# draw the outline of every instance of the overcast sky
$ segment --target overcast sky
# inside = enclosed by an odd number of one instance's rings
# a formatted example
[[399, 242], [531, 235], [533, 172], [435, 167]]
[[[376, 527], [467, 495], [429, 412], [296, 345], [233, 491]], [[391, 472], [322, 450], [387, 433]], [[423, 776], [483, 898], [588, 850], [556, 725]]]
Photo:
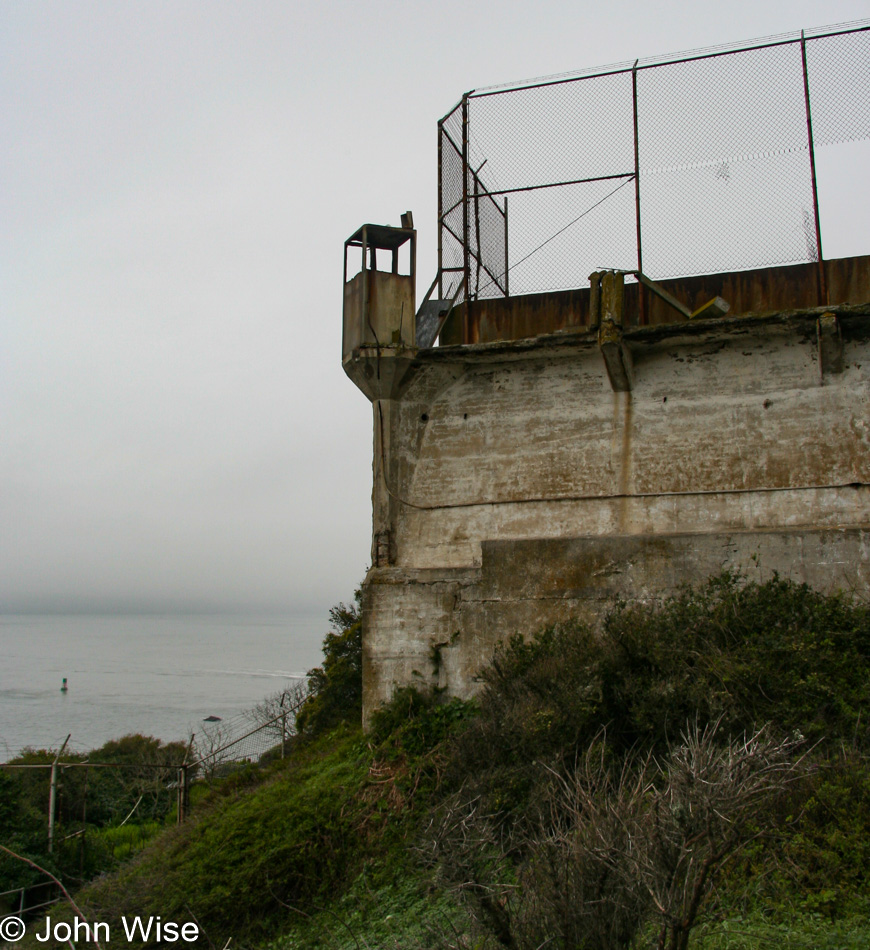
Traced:
[[344, 376], [340, 363], [342, 241], [363, 222], [398, 224], [400, 212], [412, 208], [419, 233], [419, 283], [426, 287], [436, 271], [436, 123], [467, 89], [856, 19], [868, 15], [866, 0], [733, 0], [727, 3], [649, 2], [340, 2], [297, 0], [169, 2], [31, 2], [0, 2], [0, 611], [218, 608], [322, 610], [351, 595], [369, 563], [372, 423], [369, 403]]

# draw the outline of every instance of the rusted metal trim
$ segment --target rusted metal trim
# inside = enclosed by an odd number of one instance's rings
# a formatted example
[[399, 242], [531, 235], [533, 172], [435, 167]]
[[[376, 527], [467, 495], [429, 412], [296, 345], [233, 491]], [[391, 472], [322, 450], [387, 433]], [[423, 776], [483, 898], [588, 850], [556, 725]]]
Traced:
[[638, 281], [639, 285], [639, 295], [643, 288], [648, 288], [684, 317], [689, 320], [692, 316], [692, 311], [684, 304], [664, 289], [638, 270], [634, 274]]
[[810, 163], [816, 238], [816, 251], [817, 255], [820, 304], [828, 304], [827, 288], [821, 237], [819, 208], [814, 150], [814, 145], [806, 52], [806, 39], [802, 29], [800, 39], [804, 88], [808, 143]]

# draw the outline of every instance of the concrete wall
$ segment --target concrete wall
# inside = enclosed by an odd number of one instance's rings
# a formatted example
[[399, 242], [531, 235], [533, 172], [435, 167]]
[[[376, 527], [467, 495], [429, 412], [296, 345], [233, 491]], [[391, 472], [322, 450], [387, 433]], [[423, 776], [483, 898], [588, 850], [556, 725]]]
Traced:
[[649, 600], [729, 566], [763, 577], [776, 571], [821, 588], [870, 588], [870, 305], [811, 311], [619, 330], [619, 345], [626, 361], [629, 391], [615, 393], [597, 332], [583, 331], [524, 340], [413, 350], [358, 350], [344, 366], [374, 401], [373, 565], [364, 584], [364, 703], [366, 716], [400, 684], [443, 687], [457, 696], [474, 692], [475, 676], [499, 640], [572, 615], [594, 619], [612, 595]]

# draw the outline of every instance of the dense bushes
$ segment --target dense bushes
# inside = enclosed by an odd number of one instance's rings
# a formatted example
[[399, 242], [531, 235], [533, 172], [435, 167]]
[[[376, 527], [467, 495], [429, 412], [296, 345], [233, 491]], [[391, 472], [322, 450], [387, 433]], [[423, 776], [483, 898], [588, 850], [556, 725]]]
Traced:
[[[51, 855], [47, 849], [47, 838], [50, 767], [56, 755], [55, 751], [26, 749], [8, 764], [13, 767], [0, 770], [0, 843], [64, 878], [71, 885], [117, 866], [118, 861], [139, 849], [158, 831], [175, 805], [176, 769], [183, 759], [187, 748], [183, 743], [166, 743], [154, 738], [135, 734], [113, 740], [87, 754], [65, 753], [58, 768], [55, 841]], [[5, 855], [0, 855], [0, 891], [45, 882], [38, 871]], [[130, 820], [122, 842], [106, 832], [126, 819]]]
[[[657, 609], [617, 605], [597, 633], [574, 622], [551, 628], [528, 641], [516, 635], [504, 643], [484, 673], [479, 715], [458, 738], [447, 776], [455, 791], [443, 807], [437, 844], [446, 881], [472, 897], [473, 914], [483, 940], [502, 946], [604, 947], [624, 944], [605, 925], [633, 905], [632, 934], [647, 920], [672, 947], [685, 947], [694, 917], [660, 896], [650, 903], [649, 895], [686, 886], [688, 862], [700, 859], [704, 829], [684, 834], [707, 800], [731, 803], [713, 811], [736, 829], [744, 779], [737, 765], [746, 762], [752, 736], [763, 725], [769, 750], [795, 750], [776, 759], [782, 782], [773, 782], [742, 816], [742, 837], [723, 848], [711, 840], [711, 871], [736, 855], [719, 898], [721, 913], [763, 905], [787, 918], [799, 912], [823, 912], [833, 917], [870, 909], [868, 886], [870, 651], [870, 611], [841, 595], [827, 596], [779, 578], [759, 585], [725, 573], [696, 590], [686, 590]], [[710, 737], [696, 766], [682, 780], [669, 763], [683, 761], [692, 735]], [[597, 908], [609, 908], [594, 928], [576, 909], [589, 903], [588, 893], [599, 892]], [[677, 801], [674, 782], [688, 790], [675, 825], [672, 808], [655, 802]], [[716, 873], [698, 879], [698, 908], [709, 894]]]
[[721, 720], [725, 729], [735, 734], [769, 722], [783, 734], [798, 730], [809, 740], [844, 741], [866, 749], [870, 728], [870, 611], [840, 595], [825, 595], [777, 577], [764, 584], [745, 584], [734, 574], [722, 574], [695, 591], [687, 589], [657, 610], [639, 606], [616, 606], [597, 635], [581, 624], [570, 623], [547, 629], [528, 642], [518, 635], [508, 638], [481, 677], [480, 715], [463, 737], [453, 761], [453, 781], [466, 783], [469, 775], [496, 799], [491, 803], [500, 809], [523, 806], [540, 762], [553, 766], [572, 762], [606, 725], [608, 744], [614, 755], [636, 748], [661, 749], [689, 723]]
[[331, 905], [365, 872], [369, 888], [395, 879], [412, 861], [408, 849], [419, 822], [431, 802], [442, 758], [438, 748], [463, 717], [466, 704], [437, 705], [424, 698], [403, 695], [383, 711], [379, 733], [364, 737], [359, 725], [343, 724], [322, 736], [297, 744], [288, 760], [275, 762], [266, 773], [252, 769], [249, 784], [232, 779], [217, 784], [186, 824], [165, 834], [145, 854], [111, 878], [97, 882], [81, 894], [82, 906], [97, 919], [117, 923], [122, 915], [159, 914], [166, 919], [188, 919], [193, 912], [214, 945], [223, 945], [229, 936], [254, 942], [266, 939]]

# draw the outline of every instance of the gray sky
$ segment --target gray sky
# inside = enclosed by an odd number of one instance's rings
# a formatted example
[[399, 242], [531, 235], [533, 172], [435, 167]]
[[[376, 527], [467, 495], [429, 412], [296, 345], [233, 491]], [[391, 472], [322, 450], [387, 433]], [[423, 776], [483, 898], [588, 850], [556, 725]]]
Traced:
[[400, 211], [411, 208], [419, 231], [418, 275], [424, 291], [435, 272], [436, 121], [470, 88], [866, 17], [866, 0], [732, 0], [728, 3], [539, 2], [247, 2], [14, 2], [0, 3], [0, 610], [228, 608], [320, 610], [349, 597], [367, 568], [370, 542], [371, 420], [369, 403], [344, 376], [340, 364], [342, 244], [363, 221], [398, 224]]

